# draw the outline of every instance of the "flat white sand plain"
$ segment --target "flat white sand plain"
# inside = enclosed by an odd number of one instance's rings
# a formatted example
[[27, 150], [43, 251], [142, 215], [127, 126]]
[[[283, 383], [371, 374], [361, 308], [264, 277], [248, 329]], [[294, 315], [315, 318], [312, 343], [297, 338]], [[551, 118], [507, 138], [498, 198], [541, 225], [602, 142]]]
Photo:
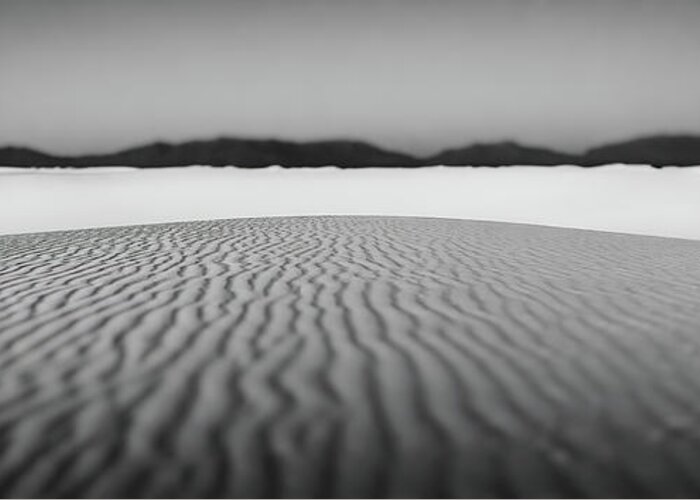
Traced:
[[210, 498], [384, 498], [502, 497], [511, 498], [680, 498], [700, 495], [700, 334], [700, 241], [463, 220], [369, 217], [307, 217], [212, 221], [0, 236], [0, 496], [14, 498]]
[[621, 165], [587, 169], [572, 167], [445, 168], [340, 170], [333, 168], [287, 170], [278, 168], [256, 170], [198, 167], [140, 170], [121, 168], [98, 168], [79, 170], [48, 170], [0, 169], [0, 234], [6, 234], [121, 225], [243, 217], [303, 215], [388, 215], [441, 217], [526, 223], [695, 239], [700, 239], [700, 168], [663, 168]]

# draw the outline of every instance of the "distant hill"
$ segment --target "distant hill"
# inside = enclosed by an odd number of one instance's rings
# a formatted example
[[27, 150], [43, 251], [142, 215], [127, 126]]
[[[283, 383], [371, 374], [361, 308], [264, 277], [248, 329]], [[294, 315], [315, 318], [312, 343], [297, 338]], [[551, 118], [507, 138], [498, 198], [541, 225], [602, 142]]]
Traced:
[[486, 144], [479, 143], [460, 148], [446, 150], [432, 157], [420, 159], [401, 153], [389, 151], [364, 142], [339, 140], [300, 143], [291, 141], [224, 138], [172, 144], [159, 142], [108, 154], [71, 157], [56, 156], [22, 147], [0, 147], [0, 165], [26, 167], [134, 166], [147, 168], [171, 166], [205, 165], [220, 166], [234, 165], [240, 167], [255, 168], [277, 165], [288, 167], [315, 167], [334, 165], [344, 168], [379, 167], [413, 167], [430, 165], [485, 166], [533, 165], [550, 166], [565, 164], [592, 166], [614, 163], [687, 166], [700, 164], [700, 136], [655, 136], [611, 144], [592, 149], [581, 155], [572, 155], [547, 149], [522, 145], [510, 141]]
[[581, 159], [580, 164], [588, 166], [615, 163], [640, 164], [648, 164], [660, 167], [669, 165], [682, 166], [700, 165], [700, 136], [653, 136], [609, 145], [589, 150]]
[[5, 166], [48, 166], [53, 167], [62, 165], [61, 159], [35, 150], [21, 147], [6, 147], [0, 149], [0, 165]]
[[595, 166], [615, 163], [632, 164], [646, 164], [659, 167], [668, 166], [689, 166], [700, 165], [700, 136], [652, 136], [593, 148], [581, 155], [571, 155], [547, 149], [521, 145], [511, 141], [487, 144], [476, 144], [463, 148], [447, 150], [425, 161], [430, 165], [506, 166], [511, 165], [528, 165], [551, 166], [564, 164], [586, 166]]
[[194, 141], [178, 144], [154, 143], [109, 154], [74, 157], [63, 157], [53, 156], [23, 148], [12, 147], [0, 149], [0, 165], [23, 166], [115, 166], [156, 167], [198, 165], [224, 166], [231, 165], [252, 168], [279, 165], [287, 167], [316, 167], [330, 165], [349, 168], [370, 166], [387, 167], [412, 166], [418, 163], [416, 159], [404, 154], [387, 151], [366, 143], [355, 141], [323, 141], [303, 143], [274, 140], [254, 140], [221, 138], [208, 141]]
[[481, 166], [488, 166], [533, 165], [550, 166], [575, 163], [578, 159], [573, 156], [546, 149], [524, 146], [518, 144], [514, 142], [507, 141], [498, 143], [484, 144], [479, 143], [467, 147], [448, 150], [426, 160], [427, 165], [445, 165], [456, 166], [460, 165]]

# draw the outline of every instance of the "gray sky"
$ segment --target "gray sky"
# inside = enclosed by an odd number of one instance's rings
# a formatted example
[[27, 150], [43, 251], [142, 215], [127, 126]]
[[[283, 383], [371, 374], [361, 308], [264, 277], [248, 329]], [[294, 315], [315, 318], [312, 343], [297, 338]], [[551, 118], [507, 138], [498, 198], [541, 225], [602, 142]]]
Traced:
[[300, 139], [355, 138], [414, 153], [432, 153], [441, 148], [481, 141], [511, 139], [573, 151], [596, 144], [647, 133], [700, 131], [700, 0], [83, 0], [0, 0], [0, 144], [25, 144], [58, 153], [80, 153], [109, 150], [160, 139], [173, 141], [222, 135]]

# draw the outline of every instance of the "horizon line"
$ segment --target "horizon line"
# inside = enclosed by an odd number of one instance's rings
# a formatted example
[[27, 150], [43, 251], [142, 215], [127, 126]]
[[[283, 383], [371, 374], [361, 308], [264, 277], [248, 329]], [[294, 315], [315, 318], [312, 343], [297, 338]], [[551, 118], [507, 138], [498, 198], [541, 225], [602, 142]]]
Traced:
[[374, 141], [348, 136], [331, 136], [324, 138], [306, 140], [287, 138], [276, 136], [254, 136], [221, 134], [207, 137], [185, 139], [181, 140], [169, 140], [158, 138], [148, 141], [134, 143], [130, 146], [93, 152], [69, 154], [54, 153], [49, 150], [20, 143], [12, 142], [0, 146], [0, 150], [7, 149], [23, 149], [57, 158], [77, 158], [115, 154], [125, 152], [142, 147], [157, 145], [170, 146], [178, 146], [191, 143], [205, 142], [227, 141], [284, 143], [302, 146], [306, 145], [336, 143], [354, 143], [374, 147], [384, 152], [397, 154], [417, 160], [429, 159], [433, 157], [450, 151], [479, 146], [513, 145], [521, 147], [540, 149], [555, 153], [574, 157], [583, 156], [599, 148], [619, 144], [651, 139], [672, 138], [683, 138], [700, 139], [700, 132], [677, 131], [628, 136], [625, 138], [603, 142], [586, 148], [579, 152], [571, 152], [555, 147], [509, 138], [498, 139], [491, 141], [480, 139], [438, 149], [436, 153], [425, 155], [418, 155], [398, 149], [381, 145]]

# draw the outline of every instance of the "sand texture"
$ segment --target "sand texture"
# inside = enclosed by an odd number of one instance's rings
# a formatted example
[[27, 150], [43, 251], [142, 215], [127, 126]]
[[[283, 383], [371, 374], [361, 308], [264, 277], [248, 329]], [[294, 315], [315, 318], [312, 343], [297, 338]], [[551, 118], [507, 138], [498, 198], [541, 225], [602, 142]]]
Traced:
[[193, 222], [6, 236], [0, 237], [0, 495], [18, 497], [280, 497], [700, 496], [700, 242], [694, 241], [512, 224], [438, 219], [371, 217], [301, 217]]

